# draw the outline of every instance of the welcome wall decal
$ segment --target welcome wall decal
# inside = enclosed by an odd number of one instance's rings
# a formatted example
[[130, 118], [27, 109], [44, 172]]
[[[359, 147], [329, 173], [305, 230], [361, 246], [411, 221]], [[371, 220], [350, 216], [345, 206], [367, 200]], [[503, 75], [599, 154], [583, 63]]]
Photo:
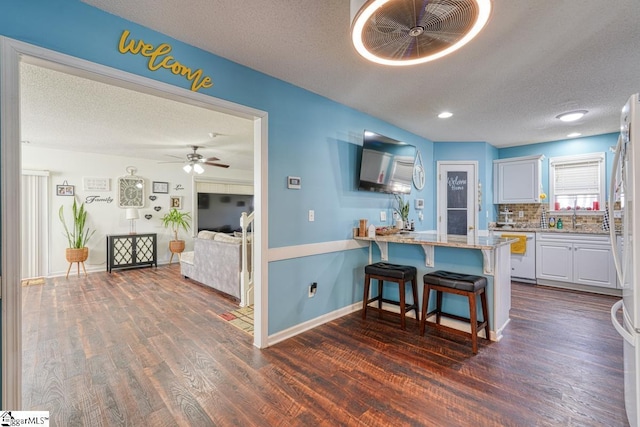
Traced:
[[162, 43], [156, 47], [146, 43], [141, 39], [137, 41], [133, 38], [129, 39], [130, 31], [124, 30], [121, 36], [118, 47], [119, 52], [123, 54], [130, 53], [134, 55], [140, 55], [149, 58], [147, 66], [152, 71], [156, 71], [161, 68], [170, 70], [174, 75], [181, 75], [191, 82], [191, 90], [195, 92], [202, 88], [209, 88], [213, 86], [211, 78], [203, 74], [202, 68], [194, 71], [181, 63], [171, 55], [169, 55], [173, 48], [167, 43]]

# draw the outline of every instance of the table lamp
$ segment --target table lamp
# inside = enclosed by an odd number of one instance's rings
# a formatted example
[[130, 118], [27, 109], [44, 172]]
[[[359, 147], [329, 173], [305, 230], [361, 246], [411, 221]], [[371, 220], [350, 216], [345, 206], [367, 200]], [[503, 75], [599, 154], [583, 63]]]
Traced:
[[131, 221], [130, 222], [130, 229], [129, 234], [136, 234], [135, 224], [135, 220], [139, 218], [139, 216], [138, 209], [132, 208], [127, 208], [125, 214], [126, 219]]

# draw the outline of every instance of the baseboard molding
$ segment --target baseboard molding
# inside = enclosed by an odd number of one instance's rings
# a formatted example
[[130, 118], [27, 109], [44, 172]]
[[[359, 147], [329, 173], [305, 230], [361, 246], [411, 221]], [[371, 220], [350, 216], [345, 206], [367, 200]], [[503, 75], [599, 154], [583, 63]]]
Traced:
[[290, 328], [268, 336], [268, 342], [267, 346], [271, 346], [309, 330], [331, 321], [360, 310], [362, 307], [362, 303], [358, 302], [350, 305], [302, 323]]
[[612, 296], [622, 297], [622, 289], [616, 289], [593, 286], [583, 285], [572, 283], [564, 282], [560, 282], [537, 278], [537, 285], [558, 288], [568, 290], [580, 291], [593, 293]]

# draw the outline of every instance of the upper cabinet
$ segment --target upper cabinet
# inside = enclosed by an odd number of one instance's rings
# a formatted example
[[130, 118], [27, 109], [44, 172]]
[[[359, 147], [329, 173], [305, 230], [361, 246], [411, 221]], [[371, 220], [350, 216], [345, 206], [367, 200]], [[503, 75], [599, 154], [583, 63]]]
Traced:
[[493, 177], [494, 183], [494, 204], [536, 203], [540, 203], [541, 181], [541, 168], [543, 156], [535, 156], [519, 157], [506, 159], [494, 160], [494, 173]]

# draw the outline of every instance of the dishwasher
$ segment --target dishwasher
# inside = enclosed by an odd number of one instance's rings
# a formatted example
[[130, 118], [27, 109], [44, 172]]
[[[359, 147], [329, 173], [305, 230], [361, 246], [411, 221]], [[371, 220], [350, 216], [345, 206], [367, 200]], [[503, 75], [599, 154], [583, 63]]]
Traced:
[[535, 232], [521, 232], [509, 230], [510, 231], [494, 231], [492, 232], [495, 237], [502, 237], [502, 235], [526, 236], [526, 248], [524, 254], [511, 254], [511, 278], [515, 281], [527, 283], [536, 284], [536, 257], [535, 253], [536, 249], [536, 236]]

